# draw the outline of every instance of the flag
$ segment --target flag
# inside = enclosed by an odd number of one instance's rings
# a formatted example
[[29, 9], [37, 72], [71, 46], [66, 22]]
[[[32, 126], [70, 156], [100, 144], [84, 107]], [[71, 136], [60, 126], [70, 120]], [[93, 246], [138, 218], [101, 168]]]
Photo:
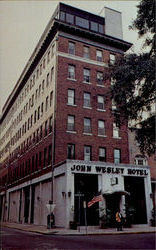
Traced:
[[98, 202], [103, 201], [103, 196], [101, 194], [97, 196], [94, 196], [92, 200], [88, 202], [88, 207], [91, 207], [94, 203]]

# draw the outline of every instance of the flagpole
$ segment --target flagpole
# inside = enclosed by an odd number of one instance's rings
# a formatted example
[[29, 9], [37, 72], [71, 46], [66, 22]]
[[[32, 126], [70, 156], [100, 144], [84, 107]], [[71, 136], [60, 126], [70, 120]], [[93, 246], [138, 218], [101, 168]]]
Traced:
[[87, 215], [86, 211], [87, 213], [86, 208], [86, 202], [85, 200], [83, 204], [84, 206], [84, 210], [85, 220], [85, 224], [86, 234], [87, 236]]

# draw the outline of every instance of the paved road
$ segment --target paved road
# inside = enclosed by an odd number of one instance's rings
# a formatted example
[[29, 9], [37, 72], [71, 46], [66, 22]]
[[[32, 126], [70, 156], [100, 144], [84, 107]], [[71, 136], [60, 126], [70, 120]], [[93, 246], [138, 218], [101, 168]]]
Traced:
[[49, 235], [42, 235], [40, 234], [27, 232], [9, 228], [1, 228], [1, 247], [0, 249], [5, 250], [21, 250], [25, 249], [30, 250], [42, 250], [47, 249], [45, 250], [69, 249], [73, 250], [78, 249], [95, 249], [93, 250], [102, 249], [133, 249], [155, 249], [155, 237], [154, 233], [141, 234], [115, 235], [101, 235], [95, 236], [97, 235], [89, 236], [71, 236]]

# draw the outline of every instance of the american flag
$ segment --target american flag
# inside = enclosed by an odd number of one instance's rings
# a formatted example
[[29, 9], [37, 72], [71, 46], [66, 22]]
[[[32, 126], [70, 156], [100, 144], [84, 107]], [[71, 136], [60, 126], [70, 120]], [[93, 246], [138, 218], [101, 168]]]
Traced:
[[97, 196], [94, 196], [92, 200], [88, 202], [88, 207], [91, 207], [94, 203], [98, 202], [103, 201], [103, 196], [101, 194]]

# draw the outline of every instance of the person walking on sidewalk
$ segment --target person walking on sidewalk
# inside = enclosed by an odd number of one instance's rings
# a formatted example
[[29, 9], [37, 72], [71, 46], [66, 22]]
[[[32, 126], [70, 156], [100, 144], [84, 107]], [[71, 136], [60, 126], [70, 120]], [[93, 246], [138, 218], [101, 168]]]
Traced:
[[119, 209], [116, 213], [116, 219], [117, 227], [117, 231], [122, 231], [122, 213], [121, 215], [120, 211]]

